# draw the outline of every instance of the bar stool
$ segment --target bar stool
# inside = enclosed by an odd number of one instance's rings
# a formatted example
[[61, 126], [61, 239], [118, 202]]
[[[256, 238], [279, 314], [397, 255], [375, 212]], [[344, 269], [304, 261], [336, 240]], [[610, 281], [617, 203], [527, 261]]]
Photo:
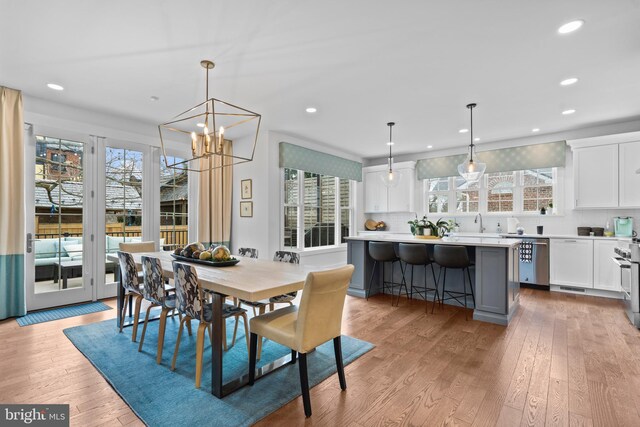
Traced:
[[[461, 305], [460, 297], [464, 296], [464, 307], [468, 309], [467, 300], [467, 296], [471, 296], [475, 308], [475, 298], [469, 268], [472, 265], [466, 247], [454, 245], [434, 245], [434, 260], [441, 268], [439, 275], [444, 271], [443, 280], [443, 288], [440, 301], [442, 305], [444, 301], [453, 299]], [[446, 291], [446, 275], [447, 269], [461, 269], [463, 272], [463, 291]], [[469, 280], [470, 294], [466, 290], [466, 283], [464, 275], [465, 269]], [[467, 314], [465, 311], [465, 318], [467, 318]]]
[[[440, 299], [437, 285], [438, 283], [435, 276], [435, 272], [433, 266], [433, 262], [428, 253], [426, 245], [422, 244], [415, 244], [399, 243], [399, 258], [407, 265], [411, 265], [410, 298], [412, 298], [414, 288], [418, 294], [424, 298], [425, 302], [425, 312], [427, 311], [428, 303], [428, 293], [434, 291], [432, 308], [431, 312], [433, 313], [436, 301]], [[424, 287], [414, 286], [414, 266], [424, 266]], [[427, 282], [427, 267], [431, 265], [432, 274], [434, 283], [434, 287], [428, 287]]]
[[[382, 263], [382, 291], [384, 294], [388, 284], [393, 296], [393, 289], [396, 284], [393, 280], [394, 276], [394, 266], [396, 262], [400, 263], [400, 267], [402, 272], [402, 281], [399, 286], [398, 303], [402, 290], [402, 286], [404, 285], [406, 296], [408, 293], [401, 262], [395, 251], [393, 242], [369, 242], [368, 247], [369, 256], [374, 260], [374, 265], [368, 287], [366, 291], [366, 299], [369, 298], [371, 288], [375, 271], [378, 263]], [[391, 281], [385, 281], [385, 264], [391, 262]], [[393, 304], [393, 297], [392, 299], [392, 306]]]

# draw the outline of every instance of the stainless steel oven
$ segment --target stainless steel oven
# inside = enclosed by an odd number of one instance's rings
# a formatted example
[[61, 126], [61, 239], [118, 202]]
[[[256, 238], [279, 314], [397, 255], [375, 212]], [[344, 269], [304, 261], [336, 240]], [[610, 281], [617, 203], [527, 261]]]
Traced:
[[619, 247], [615, 249], [615, 254], [612, 258], [613, 262], [617, 265], [620, 270], [620, 283], [625, 305], [626, 312], [629, 319], [635, 326], [640, 328], [640, 261], [636, 256], [634, 245], [639, 245], [635, 242], [630, 244], [628, 249], [624, 247]]

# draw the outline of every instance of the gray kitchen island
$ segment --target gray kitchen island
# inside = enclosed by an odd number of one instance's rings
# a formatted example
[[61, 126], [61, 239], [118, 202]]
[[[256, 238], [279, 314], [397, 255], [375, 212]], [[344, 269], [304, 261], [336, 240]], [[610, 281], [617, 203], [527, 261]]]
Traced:
[[[370, 241], [391, 242], [397, 245], [401, 243], [428, 244], [427, 250], [432, 254], [434, 245], [458, 245], [467, 247], [469, 255], [475, 264], [472, 268], [475, 272], [473, 281], [476, 303], [473, 314], [475, 320], [507, 325], [519, 307], [519, 246], [521, 241], [516, 239], [464, 237], [445, 237], [441, 239], [421, 239], [408, 234], [375, 234], [346, 238], [348, 247], [348, 263], [354, 265], [355, 269], [348, 291], [349, 295], [363, 298], [373, 274], [373, 281], [371, 287], [371, 296], [382, 289], [381, 283], [382, 279], [380, 265], [373, 271], [374, 261], [369, 255], [368, 246]], [[447, 273], [447, 290], [463, 290], [462, 271]], [[424, 268], [415, 268], [414, 283], [420, 285], [424, 283]], [[402, 272], [396, 267], [393, 281], [400, 283], [402, 279]], [[427, 284], [434, 286], [431, 274], [427, 274]], [[410, 278], [410, 269], [406, 269], [406, 280], [408, 285]], [[438, 265], [434, 263], [436, 277], [439, 277]], [[387, 276], [391, 269], [387, 269]], [[438, 289], [442, 289], [441, 282]]]

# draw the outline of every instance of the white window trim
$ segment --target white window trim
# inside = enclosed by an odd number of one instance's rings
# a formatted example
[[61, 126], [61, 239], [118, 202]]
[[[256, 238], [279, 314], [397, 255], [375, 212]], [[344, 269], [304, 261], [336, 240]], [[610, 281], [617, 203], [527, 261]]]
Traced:
[[[449, 187], [449, 191], [434, 191], [433, 194], [448, 194], [448, 202], [449, 212], [429, 212], [429, 195], [430, 195], [428, 179], [423, 179], [423, 211], [430, 215], [440, 215], [447, 218], [458, 217], [470, 217], [475, 216], [479, 213], [485, 216], [504, 217], [515, 216], [540, 216], [540, 212], [528, 211], [523, 211], [523, 188], [522, 171], [516, 171], [513, 195], [514, 210], [510, 212], [488, 212], [488, 198], [487, 175], [483, 176], [480, 181], [479, 194], [479, 206], [478, 211], [468, 212], [463, 212], [451, 211], [456, 208], [457, 201], [455, 183], [455, 176], [448, 177]], [[561, 216], [563, 213], [564, 201], [562, 189], [564, 188], [562, 168], [556, 166], [553, 170], [553, 202], [555, 210], [554, 216]]]
[[[305, 248], [304, 245], [304, 175], [305, 171], [299, 170], [297, 175], [298, 185], [298, 200], [297, 204], [285, 204], [284, 183], [284, 172], [285, 168], [280, 168], [280, 221], [279, 244], [280, 250], [285, 250], [298, 252], [317, 253], [330, 252], [348, 247], [346, 243], [338, 243], [333, 245]], [[297, 207], [297, 244], [295, 248], [284, 245], [284, 212], [286, 207]], [[336, 189], [335, 194], [335, 207], [334, 242], [340, 242], [341, 238], [340, 231], [342, 226], [341, 211], [348, 208], [340, 206], [340, 196], [339, 192], [340, 177], [334, 177]], [[354, 216], [355, 184], [353, 180], [349, 180], [349, 222], [349, 236], [354, 236]]]

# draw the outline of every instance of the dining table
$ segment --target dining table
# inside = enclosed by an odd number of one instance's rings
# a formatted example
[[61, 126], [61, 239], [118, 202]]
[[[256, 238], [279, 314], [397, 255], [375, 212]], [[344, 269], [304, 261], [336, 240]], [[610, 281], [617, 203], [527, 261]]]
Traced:
[[[253, 302], [264, 300], [276, 296], [300, 290], [303, 288], [307, 274], [318, 269], [310, 266], [237, 256], [240, 262], [235, 265], [222, 267], [174, 259], [171, 252], [159, 251], [161, 252], [148, 252], [132, 253], [138, 269], [141, 270], [141, 256], [160, 258], [165, 278], [173, 279], [173, 262], [183, 262], [191, 265], [195, 268], [200, 286], [211, 294], [211, 300], [213, 316], [212, 325], [212, 340], [211, 393], [219, 399], [248, 384], [248, 374], [223, 384], [223, 305], [226, 298], [231, 297]], [[291, 355], [289, 354], [256, 370], [256, 378], [263, 376], [291, 362]], [[125, 302], [121, 278], [119, 278], [117, 289], [117, 309], [120, 314]], [[107, 258], [118, 263], [117, 254], [110, 254]], [[120, 327], [120, 315], [116, 326]]]

